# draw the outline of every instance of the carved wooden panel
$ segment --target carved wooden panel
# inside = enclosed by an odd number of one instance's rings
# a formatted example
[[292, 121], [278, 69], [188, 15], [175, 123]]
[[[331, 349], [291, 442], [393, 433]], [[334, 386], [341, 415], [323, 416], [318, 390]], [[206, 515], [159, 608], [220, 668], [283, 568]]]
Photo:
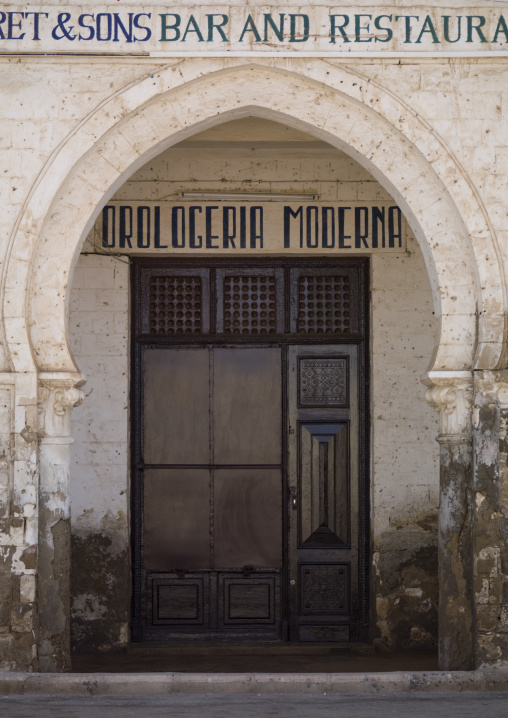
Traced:
[[349, 569], [347, 564], [300, 564], [300, 589], [301, 611], [302, 615], [317, 615], [315, 616], [346, 614], [349, 609]]
[[306, 547], [347, 546], [349, 542], [349, 495], [348, 422], [340, 422], [329, 424], [313, 422], [299, 424], [300, 502], [300, 545]]
[[149, 329], [150, 333], [163, 335], [200, 333], [202, 329], [202, 281], [200, 277], [194, 276], [183, 276], [152, 276], [150, 280], [150, 324]]
[[188, 576], [182, 578], [176, 577], [152, 578], [152, 602], [153, 624], [158, 625], [171, 625], [178, 626], [187, 625], [202, 626], [205, 622], [205, 595], [208, 591], [207, 578], [203, 576]]
[[223, 625], [254, 624], [274, 624], [276, 620], [276, 606], [278, 602], [279, 582], [278, 575], [255, 574], [250, 577], [238, 575], [220, 575]]
[[348, 391], [348, 368], [347, 357], [341, 358], [299, 358], [299, 406], [304, 407], [347, 407], [349, 402]]
[[351, 331], [350, 312], [350, 283], [348, 275], [335, 276], [331, 275], [321, 275], [317, 276], [306, 275], [298, 277], [298, 310], [297, 331], [301, 334], [315, 333], [320, 334], [343, 334]]

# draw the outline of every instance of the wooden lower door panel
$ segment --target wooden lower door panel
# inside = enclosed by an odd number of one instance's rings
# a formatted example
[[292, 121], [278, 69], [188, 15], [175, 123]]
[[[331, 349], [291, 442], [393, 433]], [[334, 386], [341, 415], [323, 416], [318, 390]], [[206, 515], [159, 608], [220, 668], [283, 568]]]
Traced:
[[248, 575], [227, 573], [219, 573], [219, 602], [220, 608], [219, 617], [223, 626], [263, 626], [275, 628], [279, 618], [280, 590], [280, 572], [258, 572]]
[[149, 576], [150, 592], [152, 603], [152, 621], [155, 626], [165, 626], [180, 627], [185, 626], [200, 627], [204, 630], [209, 627], [210, 621], [209, 611], [210, 591], [210, 574], [203, 572], [194, 572], [183, 577], [175, 573], [162, 576]]
[[147, 612], [152, 616], [151, 625], [146, 628], [146, 639], [180, 638], [185, 639], [218, 639], [232, 637], [240, 638], [274, 640], [280, 639], [280, 571], [233, 571], [146, 572], [147, 596]]
[[300, 562], [298, 566], [299, 580], [299, 637], [301, 641], [350, 641], [351, 608], [350, 563], [329, 562], [311, 563]]

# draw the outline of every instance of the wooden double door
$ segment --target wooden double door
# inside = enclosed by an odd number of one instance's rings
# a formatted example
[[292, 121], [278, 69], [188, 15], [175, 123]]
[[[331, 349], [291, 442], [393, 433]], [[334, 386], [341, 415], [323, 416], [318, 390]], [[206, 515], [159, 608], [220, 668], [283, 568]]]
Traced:
[[366, 637], [367, 613], [366, 431], [364, 378], [365, 322], [363, 307], [365, 265], [362, 261], [343, 264], [279, 263], [180, 265], [140, 261], [134, 267], [133, 491], [134, 549], [133, 639], [140, 640], [247, 638], [269, 640], [348, 641]]

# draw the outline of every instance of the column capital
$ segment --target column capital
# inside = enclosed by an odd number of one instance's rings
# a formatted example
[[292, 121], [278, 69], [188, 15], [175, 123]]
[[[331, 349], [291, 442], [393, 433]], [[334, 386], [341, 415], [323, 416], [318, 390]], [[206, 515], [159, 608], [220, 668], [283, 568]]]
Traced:
[[44, 373], [39, 375], [38, 384], [38, 396], [39, 438], [44, 439], [70, 436], [70, 416], [73, 408], [81, 404], [84, 398], [84, 393], [80, 390], [86, 381], [80, 373], [60, 372]]
[[430, 371], [422, 378], [422, 382], [428, 387], [426, 392], [425, 397], [430, 406], [439, 412], [440, 423], [439, 440], [452, 439], [456, 441], [470, 439], [472, 432], [473, 375], [473, 371]]

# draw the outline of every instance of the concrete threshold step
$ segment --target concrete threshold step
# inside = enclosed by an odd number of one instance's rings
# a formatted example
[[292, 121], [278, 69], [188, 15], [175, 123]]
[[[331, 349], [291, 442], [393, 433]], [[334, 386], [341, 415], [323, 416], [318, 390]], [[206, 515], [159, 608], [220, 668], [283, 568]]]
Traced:
[[135, 657], [150, 656], [190, 656], [243, 655], [304, 656], [354, 653], [363, 655], [376, 653], [375, 648], [372, 644], [356, 643], [299, 643], [277, 642], [198, 642], [192, 643], [184, 642], [130, 644], [125, 651], [126, 655]]
[[320, 694], [381, 695], [385, 694], [432, 692], [438, 693], [487, 691], [494, 692], [508, 692], [508, 670], [477, 670], [469, 672], [394, 672], [372, 673], [292, 673], [155, 673], [69, 673], [65, 674], [19, 673], [0, 673], [0, 695], [110, 695], [214, 694], [218, 695], [249, 694]]

